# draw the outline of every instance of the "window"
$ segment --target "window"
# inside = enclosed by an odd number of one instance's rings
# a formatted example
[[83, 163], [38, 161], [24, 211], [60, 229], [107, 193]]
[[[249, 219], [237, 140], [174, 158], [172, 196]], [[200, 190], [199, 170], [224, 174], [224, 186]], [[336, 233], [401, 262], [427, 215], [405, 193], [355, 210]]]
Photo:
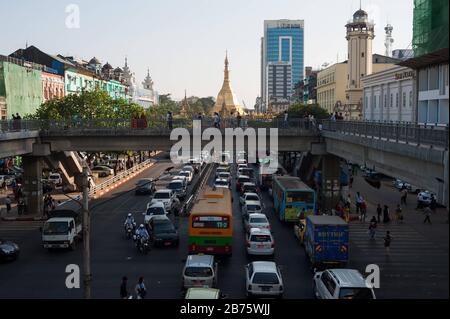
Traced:
[[361, 54], [362, 58], [364, 58], [365, 57], [365, 53], [363, 51]]
[[399, 93], [396, 93], [396, 108], [400, 107], [399, 106]]
[[402, 104], [405, 109], [406, 106], [406, 92], [403, 92]]
[[384, 108], [388, 107], [387, 106], [387, 94], [385, 94], [384, 97]]
[[335, 288], [336, 290], [336, 285], [334, 281], [328, 273], [329, 272], [324, 272], [322, 275], [321, 279], [324, 285], [327, 289], [331, 296], [334, 296]]
[[393, 95], [391, 92], [390, 97], [390, 106], [392, 109], [393, 105]]

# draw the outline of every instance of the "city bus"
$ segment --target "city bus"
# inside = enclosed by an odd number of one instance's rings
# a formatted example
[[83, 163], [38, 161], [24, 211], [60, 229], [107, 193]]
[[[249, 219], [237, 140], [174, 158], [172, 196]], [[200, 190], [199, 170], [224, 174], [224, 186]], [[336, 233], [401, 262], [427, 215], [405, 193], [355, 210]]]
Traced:
[[299, 177], [283, 176], [274, 176], [273, 179], [272, 191], [275, 211], [279, 219], [286, 222], [294, 222], [298, 221], [298, 214], [302, 212], [305, 208], [305, 218], [310, 215], [314, 215], [316, 207], [316, 196], [315, 191], [302, 182]]
[[223, 188], [213, 189], [207, 186], [200, 194], [192, 209], [189, 219], [188, 238], [189, 250], [189, 254], [196, 254], [201, 253], [219, 255], [232, 255], [232, 237], [233, 231], [232, 226], [233, 222], [232, 217], [232, 196], [230, 190]]

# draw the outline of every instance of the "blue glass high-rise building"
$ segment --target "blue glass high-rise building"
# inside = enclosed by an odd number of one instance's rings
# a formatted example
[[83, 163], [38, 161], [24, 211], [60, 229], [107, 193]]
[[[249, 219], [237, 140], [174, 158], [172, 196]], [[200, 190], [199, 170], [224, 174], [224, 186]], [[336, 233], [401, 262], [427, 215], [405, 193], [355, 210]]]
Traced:
[[267, 104], [269, 100], [267, 85], [268, 85], [268, 65], [279, 62], [288, 63], [291, 65], [292, 75], [291, 83], [284, 83], [291, 86], [287, 91], [293, 91], [294, 85], [304, 79], [304, 20], [266, 20], [264, 23], [264, 37], [262, 38], [261, 49], [261, 89], [262, 105], [264, 109], [267, 109]]

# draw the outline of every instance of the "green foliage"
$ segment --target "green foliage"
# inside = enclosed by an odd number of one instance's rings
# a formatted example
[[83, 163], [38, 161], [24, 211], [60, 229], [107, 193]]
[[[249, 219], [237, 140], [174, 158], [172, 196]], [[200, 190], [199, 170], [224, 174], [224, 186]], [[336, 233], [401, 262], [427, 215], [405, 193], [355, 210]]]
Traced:
[[59, 99], [53, 99], [42, 104], [38, 109], [35, 114], [29, 115], [26, 118], [35, 119], [63, 119], [67, 120], [80, 119], [126, 119], [131, 118], [135, 115], [140, 114], [144, 111], [142, 107], [136, 104], [128, 102], [124, 99], [114, 99], [101, 89], [96, 89], [93, 91], [83, 91], [78, 95], [72, 94]]
[[[288, 111], [290, 119], [291, 118], [295, 118], [300, 117], [302, 118], [308, 115], [312, 115], [317, 119], [324, 119], [329, 118], [330, 115], [327, 110], [322, 108], [317, 104], [306, 105], [298, 103], [291, 106]], [[283, 113], [278, 116], [283, 117]]]

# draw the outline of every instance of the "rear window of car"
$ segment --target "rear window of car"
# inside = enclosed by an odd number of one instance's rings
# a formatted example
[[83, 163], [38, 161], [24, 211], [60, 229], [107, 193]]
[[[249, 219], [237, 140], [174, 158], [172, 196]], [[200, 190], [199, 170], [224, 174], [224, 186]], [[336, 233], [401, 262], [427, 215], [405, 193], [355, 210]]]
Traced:
[[339, 298], [342, 299], [373, 299], [372, 291], [368, 288], [341, 288], [339, 294]]
[[185, 271], [185, 276], [192, 277], [211, 277], [213, 274], [212, 269], [209, 267], [187, 267]]
[[270, 273], [256, 272], [253, 278], [253, 284], [261, 284], [274, 285], [279, 284], [279, 280], [277, 275], [274, 273]]
[[258, 205], [247, 205], [247, 211], [260, 211], [261, 209], [262, 208]]
[[163, 208], [161, 207], [151, 207], [147, 210], [146, 214], [149, 215], [165, 215], [165, 212]]
[[154, 199], [169, 199], [170, 197], [170, 193], [168, 192], [158, 192], [154, 195]]
[[250, 223], [262, 224], [266, 224], [267, 223], [267, 219], [260, 217], [252, 217], [254, 218], [250, 218]]
[[268, 235], [253, 235], [250, 237], [250, 241], [253, 242], [271, 242], [271, 237]]
[[183, 188], [183, 184], [180, 180], [180, 182], [171, 182], [167, 187], [168, 189], [175, 190], [181, 189]]
[[251, 201], [258, 201], [260, 200], [258, 196], [254, 195], [248, 195], [246, 198], [246, 200]]
[[226, 186], [228, 185], [228, 181], [217, 181], [216, 180], [215, 185], [222, 186]]
[[238, 177], [238, 182], [241, 183], [249, 182], [250, 180], [250, 178], [246, 177], [240, 177], [239, 179]]

